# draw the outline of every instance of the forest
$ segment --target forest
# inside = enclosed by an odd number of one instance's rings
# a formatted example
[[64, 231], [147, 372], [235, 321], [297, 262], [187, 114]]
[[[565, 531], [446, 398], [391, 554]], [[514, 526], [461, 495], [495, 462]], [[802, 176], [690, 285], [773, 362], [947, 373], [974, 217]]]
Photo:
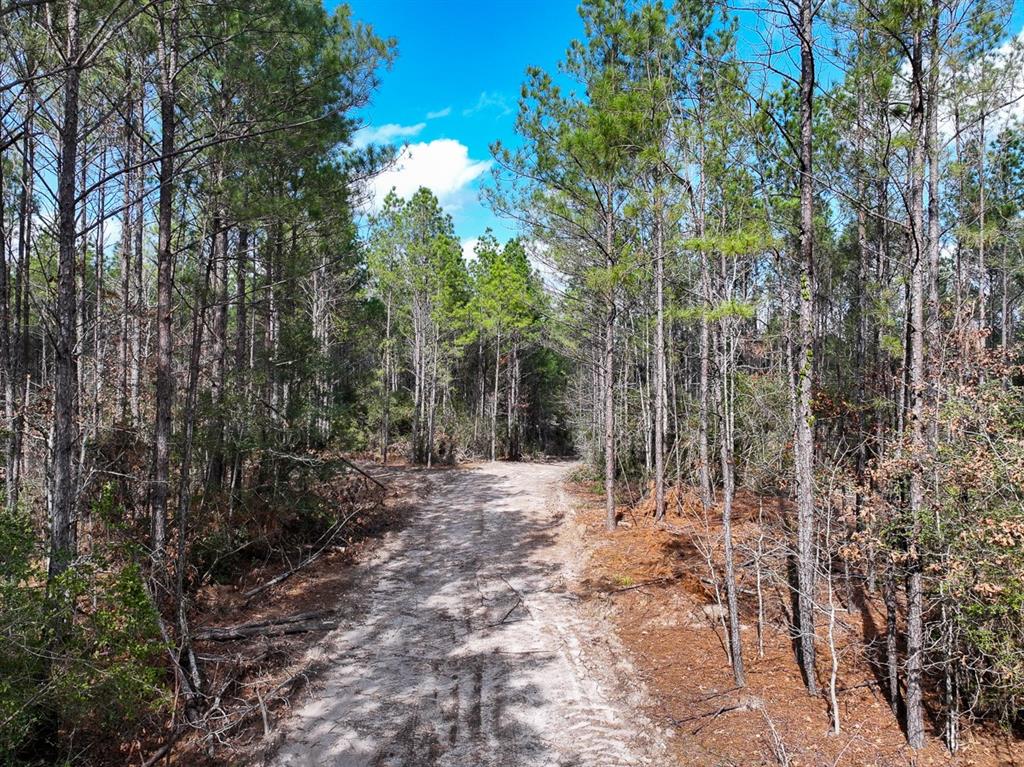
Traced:
[[[775, 545], [765, 576], [785, 588], [792, 667], [841, 733], [835, 616], [876, 604], [883, 623], [861, 649], [911, 753], [937, 740], [952, 761], [972, 728], [995, 728], [1018, 740], [1024, 726], [1024, 372], [1020, 346], [1024, 264], [1024, 51], [1009, 0], [760, 0], [744, 8], [709, 0], [582, 0], [582, 37], [567, 44], [557, 69], [525, 69], [510, 140], [495, 141], [481, 200], [517, 234], [481, 233], [465, 254], [450, 213], [430, 188], [371, 201], [370, 182], [395, 163], [401, 147], [357, 141], [365, 113], [402, 49], [343, 5], [329, 12], [316, 0], [14, 0], [0, 6], [0, 435], [0, 764], [158, 764], [180, 738], [209, 746], [268, 716], [261, 692], [246, 697], [227, 665], [203, 649], [210, 596], [225, 584], [244, 584], [247, 605], [312, 563], [369, 513], [388, 471], [453, 471], [490, 462], [572, 461], [573, 478], [599, 489], [610, 543], [635, 512], [664, 527], [694, 512], [716, 536], [707, 567], [721, 611], [722, 652], [706, 663], [726, 666], [741, 689], [755, 648], [744, 629], [744, 587], [754, 566], [733, 536], [736, 497], [746, 492], [781, 510], [761, 524]], [[230, 691], [247, 713], [225, 713]]]

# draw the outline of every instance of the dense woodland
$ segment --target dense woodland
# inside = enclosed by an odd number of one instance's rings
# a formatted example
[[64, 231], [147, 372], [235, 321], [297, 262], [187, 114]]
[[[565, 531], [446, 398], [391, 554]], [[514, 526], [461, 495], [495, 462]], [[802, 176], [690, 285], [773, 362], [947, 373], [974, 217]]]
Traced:
[[725, 557], [715, 570], [727, 609], [728, 657], [737, 685], [745, 684], [730, 523], [737, 488], [784, 501], [785, 568], [775, 575], [792, 586], [794, 658], [811, 693], [831, 700], [835, 730], [841, 726], [825, 628], [837, 607], [877, 596], [886, 606], [885, 642], [863, 648], [885, 680], [885, 694], [914, 749], [926, 740], [926, 708], [952, 753], [972, 721], [1021, 727], [1024, 693], [1024, 402], [1018, 328], [1024, 284], [1024, 128], [1020, 123], [1021, 53], [1007, 26], [1012, 5], [984, 0], [860, 0], [856, 3], [769, 0], [735, 13], [712, 3], [586, 0], [580, 8], [586, 35], [569, 46], [558, 72], [526, 71], [512, 146], [497, 145], [485, 199], [520, 232], [505, 243], [483, 232], [472, 258], [464, 258], [452, 221], [429, 190], [370, 202], [366, 182], [395, 159], [392, 147], [356, 148], [360, 116], [399, 48], [340, 9], [330, 15], [314, 0], [188, 3], [175, 0], [29, 0], [0, 7], [0, 352], [4, 503], [0, 529], [0, 763], [95, 763], [102, 739], [156, 731], [170, 715], [200, 731], [217, 696], [192, 645], [193, 597], [203, 585], [245, 567], [247, 556], [320, 540], [345, 514], [300, 499], [343, 454], [428, 465], [573, 453], [586, 460], [605, 493], [608, 530], [615, 530], [621, 506], [649, 494], [658, 520], [677, 514], [681, 488], [695, 488], [705, 514], [719, 516]]

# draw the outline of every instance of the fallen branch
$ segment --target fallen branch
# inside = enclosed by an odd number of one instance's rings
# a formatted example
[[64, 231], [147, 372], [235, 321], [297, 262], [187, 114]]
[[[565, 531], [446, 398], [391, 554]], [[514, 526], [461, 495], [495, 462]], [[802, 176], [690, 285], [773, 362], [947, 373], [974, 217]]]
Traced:
[[[754, 590], [737, 586], [736, 589], [737, 593], [745, 595], [756, 596], [756, 591]], [[700, 578], [700, 582], [704, 585], [708, 587], [714, 587], [714, 582], [707, 578]]]
[[329, 610], [315, 613], [306, 613], [284, 618], [241, 624], [233, 626], [208, 628], [194, 633], [194, 640], [231, 641], [257, 636], [279, 636], [333, 629], [337, 624], [337, 620], [330, 616]]
[[868, 681], [850, 686], [837, 688], [836, 692], [840, 694], [859, 689], [866, 688], [873, 688], [879, 686], [877, 681], [869, 680]]
[[[725, 703], [715, 710], [697, 714], [677, 720], [673, 719], [673, 723], [677, 726], [685, 723], [707, 719], [713, 720], [724, 714], [736, 711], [763, 710], [764, 704], [760, 698], [754, 697], [746, 697], [731, 705]], [[690, 734], [695, 735], [706, 726], [710, 722], [701, 722]]]
[[181, 736], [188, 728], [184, 726], [180, 726], [175, 729], [162, 746], [161, 746], [142, 762], [142, 767], [152, 767], [158, 763], [161, 759], [167, 755]]
[[509, 608], [500, 620], [494, 623], [488, 624], [489, 628], [495, 627], [504, 624], [509, 617], [519, 606], [523, 604], [521, 597], [518, 597], [510, 609]]
[[363, 476], [365, 477], [377, 485], [383, 490], [387, 491], [387, 487], [381, 482], [369, 474], [353, 462], [343, 456], [339, 456], [340, 459]]
[[662, 577], [635, 584], [621, 587], [610, 590], [608, 593], [619, 593], [642, 588], [646, 586], [661, 584], [673, 580], [668, 577]]
[[678, 726], [686, 723], [710, 717], [715, 718], [723, 714], [739, 709], [746, 708], [743, 703], [737, 703], [732, 705], [725, 704], [714, 710], [696, 714], [679, 719], [673, 719], [673, 723]]
[[342, 520], [333, 525], [320, 539], [325, 541], [322, 546], [303, 560], [296, 566], [282, 573], [263, 584], [248, 590], [242, 595], [248, 604], [252, 599], [265, 591], [281, 583], [317, 560], [332, 544], [334, 539], [352, 517], [361, 511], [358, 507]]
[[698, 703], [705, 702], [712, 699], [736, 692], [742, 689], [740, 686], [735, 686], [724, 690], [713, 692], [694, 700], [690, 702], [690, 705], [694, 705]]
[[[172, 732], [161, 746], [154, 751], [150, 756], [143, 761], [141, 767], [153, 767], [162, 759], [168, 755], [177, 742], [190, 728], [183, 724], [179, 724]], [[221, 698], [230, 685], [236, 680], [229, 674], [226, 680], [213, 700], [197, 722], [205, 723], [212, 712], [219, 708]], [[197, 723], [193, 723], [194, 728]], [[238, 663], [234, 664], [237, 668]]]

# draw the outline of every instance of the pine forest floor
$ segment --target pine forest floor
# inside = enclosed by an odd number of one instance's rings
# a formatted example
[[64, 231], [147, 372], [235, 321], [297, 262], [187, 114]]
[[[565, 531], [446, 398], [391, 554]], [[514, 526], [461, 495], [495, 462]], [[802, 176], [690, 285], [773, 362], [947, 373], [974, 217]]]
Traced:
[[669, 492], [667, 523], [655, 524], [651, 501], [623, 511], [619, 529], [610, 535], [604, 531], [603, 495], [579, 482], [571, 488], [580, 505], [579, 524], [584, 528], [584, 546], [591, 554], [580, 593], [599, 604], [656, 704], [645, 711], [652, 723], [673, 730], [671, 764], [692, 767], [749, 767], [786, 764], [796, 767], [886, 767], [954, 765], [987, 767], [1024, 765], [1024, 743], [1000, 731], [967, 731], [960, 754], [951, 758], [939, 738], [940, 722], [926, 720], [933, 730], [923, 751], [911, 753], [864, 648], [884, 640], [884, 609], [879, 596], [856, 601], [848, 612], [840, 594], [833, 594], [840, 732], [833, 736], [827, 693], [832, 663], [827, 640], [828, 615], [819, 618], [817, 677], [823, 696], [811, 697], [806, 693], [789, 634], [788, 589], [762, 570], [763, 656], [758, 653], [755, 555], [768, 562], [783, 543], [759, 536], [761, 521], [781, 512], [778, 500], [741, 492], [737, 494], [733, 522], [747, 686], [736, 690], [727, 656], [723, 618], [707, 563], [709, 550], [717, 566], [721, 563], [720, 509], [712, 509], [707, 522], [695, 494]]
[[[863, 650], [885, 618], [872, 599], [851, 610], [835, 595], [841, 734], [831, 735], [828, 699], [805, 694], [786, 631], [787, 609], [781, 588], [766, 574], [763, 579], [764, 653], [758, 654], [756, 593], [751, 552], [762, 551], [767, 561], [773, 542], [760, 538], [758, 520], [782, 511], [747, 493], [737, 497], [736, 532], [747, 688], [736, 690], [727, 662], [722, 623], [707, 562], [720, 556], [717, 524], [694, 513], [693, 498], [672, 492], [668, 523], [655, 525], [648, 504], [624, 505], [619, 530], [604, 532], [602, 499], [594, 487], [573, 480], [577, 464], [567, 462], [495, 463], [432, 470], [363, 464], [389, 488], [387, 501], [363, 523], [365, 534], [241, 609], [231, 594], [209, 594], [208, 625], [233, 624], [329, 611], [333, 630], [202, 645], [199, 649], [246, 664], [247, 714], [233, 716], [221, 742], [177, 746], [172, 764], [260, 764], [269, 767], [613, 767], [622, 766], [891, 765], [1024, 765], [1021, 744], [998, 732], [968, 732], [961, 755], [952, 760], [936, 736], [915, 756], [909, 750]], [[831, 661], [823, 632], [817, 677], [827, 686]]]

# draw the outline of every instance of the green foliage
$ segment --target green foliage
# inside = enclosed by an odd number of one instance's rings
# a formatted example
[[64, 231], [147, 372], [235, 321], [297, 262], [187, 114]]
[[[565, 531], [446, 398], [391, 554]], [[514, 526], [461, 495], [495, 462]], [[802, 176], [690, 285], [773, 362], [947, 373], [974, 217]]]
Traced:
[[533, 272], [522, 244], [518, 239], [512, 239], [501, 249], [489, 230], [477, 243], [476, 260], [471, 264], [472, 296], [467, 306], [472, 332], [479, 332], [489, 339], [510, 342], [528, 341], [535, 331], [543, 299], [540, 280]]
[[755, 315], [756, 309], [752, 304], [736, 299], [726, 299], [711, 307], [707, 312], [707, 319], [712, 322], [718, 322], [727, 319], [734, 319], [747, 320], [752, 319]]
[[[167, 701], [164, 683], [164, 649], [160, 640], [156, 614], [138, 566], [115, 551], [99, 551], [79, 560], [46, 588], [37, 539], [26, 514], [0, 512], [0, 618], [0, 730], [0, 763], [13, 764], [25, 756], [20, 750], [42, 720], [55, 715], [71, 733], [84, 728], [95, 735], [107, 732], [120, 737]], [[60, 595], [61, 602], [77, 605], [71, 624], [58, 623], [59, 608], [49, 595]]]
[[137, 722], [149, 705], [160, 701], [161, 691], [159, 685], [165, 671], [159, 661], [163, 654], [156, 614], [137, 563], [118, 564], [112, 560], [94, 556], [79, 566], [69, 569], [50, 588], [69, 594], [76, 603], [87, 603], [58, 651], [63, 655], [53, 692], [64, 722], [84, 721], [98, 716], [103, 727], [122, 727]]
[[700, 238], [691, 238], [684, 243], [685, 248], [697, 251], [707, 251], [731, 257], [755, 255], [780, 246], [778, 241], [762, 226], [754, 228], [720, 234], [710, 234]]
[[35, 563], [36, 541], [30, 520], [26, 514], [0, 512], [0, 592], [0, 672], [0, 722], [4, 723], [0, 728], [0, 762], [11, 763], [15, 760], [19, 747], [30, 735], [38, 719], [40, 710], [36, 697], [46, 669], [44, 664], [47, 615], [44, 589], [39, 585], [42, 574]]

